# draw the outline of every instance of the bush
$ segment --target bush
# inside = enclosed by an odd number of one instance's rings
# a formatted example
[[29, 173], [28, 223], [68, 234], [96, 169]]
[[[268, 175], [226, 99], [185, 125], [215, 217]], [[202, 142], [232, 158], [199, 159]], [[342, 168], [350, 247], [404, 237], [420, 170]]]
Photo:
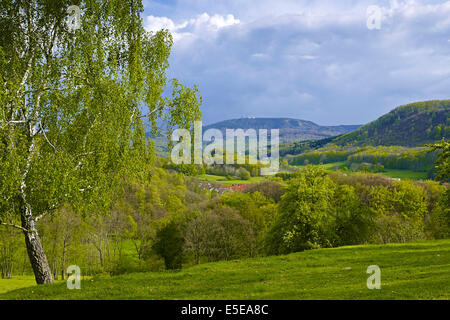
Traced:
[[248, 193], [253, 193], [258, 192], [262, 194], [266, 197], [272, 199], [277, 203], [281, 200], [281, 196], [285, 193], [284, 192], [282, 185], [275, 181], [265, 180], [262, 182], [248, 185], [243, 192]]
[[169, 270], [182, 268], [183, 252], [184, 238], [183, 238], [178, 225], [175, 221], [172, 220], [159, 229], [156, 234], [156, 238], [155, 242], [152, 247], [154, 251], [164, 259], [166, 269]]
[[450, 189], [447, 188], [443, 193], [441, 198], [436, 207], [429, 218], [426, 222], [426, 229], [428, 234], [431, 239], [442, 239], [450, 237]]
[[118, 275], [130, 273], [133, 273], [141, 271], [138, 263], [129, 256], [127, 255], [121, 255], [114, 265], [110, 273], [112, 275]]
[[199, 215], [188, 222], [185, 229], [186, 245], [186, 251], [193, 255], [197, 264], [202, 256], [209, 261], [230, 260], [249, 256], [249, 249], [251, 245], [250, 229], [249, 222], [242, 218], [236, 210], [225, 207], [217, 207], [215, 209]]
[[399, 182], [395, 182], [391, 188], [380, 186], [370, 189], [369, 201], [371, 210], [376, 214], [377, 234], [378, 241], [382, 243], [397, 243], [417, 240], [425, 238], [425, 228], [424, 220], [428, 211], [425, 191], [421, 188], [408, 181], [403, 181]]
[[238, 177], [242, 180], [250, 180], [251, 176], [249, 171], [244, 168], [240, 168], [237, 172]]

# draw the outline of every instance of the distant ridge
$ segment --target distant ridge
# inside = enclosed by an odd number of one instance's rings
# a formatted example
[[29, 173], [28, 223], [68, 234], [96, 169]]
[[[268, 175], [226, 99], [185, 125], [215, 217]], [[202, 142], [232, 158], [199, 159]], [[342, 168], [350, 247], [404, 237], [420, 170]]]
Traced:
[[354, 131], [361, 127], [360, 125], [321, 126], [315, 123], [310, 121], [288, 118], [255, 118], [244, 118], [227, 120], [212, 124], [204, 127], [204, 130], [213, 129], [218, 129], [224, 134], [226, 133], [226, 129], [253, 129], [257, 130], [262, 129], [280, 129], [280, 142], [285, 143], [296, 141], [317, 140], [337, 136]]
[[434, 100], [414, 103], [398, 107], [374, 121], [361, 127], [357, 130], [351, 133], [345, 134], [333, 140], [332, 143], [341, 145], [402, 146], [415, 147], [438, 141], [444, 138], [449, 140], [450, 136], [450, 100]]

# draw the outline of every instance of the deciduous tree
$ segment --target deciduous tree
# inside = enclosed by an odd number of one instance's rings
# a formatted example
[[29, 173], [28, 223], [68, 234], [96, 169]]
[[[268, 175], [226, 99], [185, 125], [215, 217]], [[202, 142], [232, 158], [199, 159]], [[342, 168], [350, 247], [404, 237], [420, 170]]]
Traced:
[[[0, 156], [0, 224], [12, 225], [23, 231], [30, 260], [38, 285], [54, 281], [36, 227], [36, 222], [65, 203], [71, 204], [75, 211], [84, 215], [109, 211], [116, 195], [118, 182], [142, 171], [142, 162], [150, 160], [150, 152], [145, 139], [144, 117], [152, 124], [153, 132], [157, 132], [157, 118], [165, 118], [171, 128], [178, 126], [187, 127], [200, 117], [198, 90], [183, 87], [176, 79], [172, 81], [172, 99], [162, 97], [167, 83], [166, 73], [172, 41], [171, 35], [165, 29], [153, 35], [144, 30], [141, 15], [143, 11], [142, 0], [112, 0], [106, 1], [5, 0], [0, 2]], [[67, 8], [71, 5], [78, 5], [81, 11], [80, 29], [67, 29]]]

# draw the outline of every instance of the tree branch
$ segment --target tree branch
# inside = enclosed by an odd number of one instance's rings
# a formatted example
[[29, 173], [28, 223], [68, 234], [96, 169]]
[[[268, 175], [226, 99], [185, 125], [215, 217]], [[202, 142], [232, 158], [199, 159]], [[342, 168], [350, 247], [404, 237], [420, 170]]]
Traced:
[[45, 138], [48, 144], [56, 151], [57, 151], [57, 149], [49, 140], [45, 132], [45, 130], [42, 125], [41, 123], [41, 127], [43, 135]]
[[162, 104], [164, 105], [161, 105], [154, 109], [150, 112], [146, 114], [141, 116], [141, 118], [147, 117], [165, 108], [166, 107], [168, 106], [166, 104]]
[[9, 223], [5, 223], [0, 221], [0, 225], [11, 227], [15, 228], [28, 233], [33, 231], [29, 230], [28, 230], [20, 226], [13, 224]]

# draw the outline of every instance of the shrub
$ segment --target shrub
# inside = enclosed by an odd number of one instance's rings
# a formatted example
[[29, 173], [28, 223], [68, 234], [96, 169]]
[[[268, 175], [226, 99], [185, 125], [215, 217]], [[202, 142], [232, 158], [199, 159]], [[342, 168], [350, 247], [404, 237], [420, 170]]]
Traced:
[[121, 255], [114, 265], [110, 273], [112, 275], [118, 275], [137, 272], [141, 271], [139, 267], [139, 264], [129, 256], [127, 255]]
[[258, 192], [262, 194], [266, 197], [272, 199], [277, 203], [281, 200], [281, 196], [285, 193], [282, 186], [279, 182], [267, 180], [263, 181], [258, 183], [248, 185], [247, 188], [243, 191], [246, 193], [253, 193]]
[[408, 181], [397, 182], [390, 188], [380, 186], [372, 188], [370, 192], [370, 207], [376, 215], [377, 233], [377, 237], [381, 243], [406, 242], [425, 238], [424, 219], [428, 211], [427, 208], [426, 195], [423, 189]]
[[248, 221], [241, 217], [237, 211], [233, 209], [225, 207], [219, 207], [215, 209], [199, 215], [187, 223], [185, 230], [186, 244], [186, 250], [194, 256], [197, 264], [200, 260], [200, 257], [204, 257], [209, 261], [230, 260], [249, 256], [249, 249], [251, 238], [251, 234]]
[[166, 270], [176, 269], [182, 269], [183, 252], [184, 238], [183, 238], [178, 225], [174, 220], [172, 220], [161, 227], [157, 232], [155, 241], [152, 247], [154, 251], [164, 259]]
[[244, 168], [240, 168], [237, 172], [238, 177], [242, 180], [250, 180], [251, 176], [249, 171]]

